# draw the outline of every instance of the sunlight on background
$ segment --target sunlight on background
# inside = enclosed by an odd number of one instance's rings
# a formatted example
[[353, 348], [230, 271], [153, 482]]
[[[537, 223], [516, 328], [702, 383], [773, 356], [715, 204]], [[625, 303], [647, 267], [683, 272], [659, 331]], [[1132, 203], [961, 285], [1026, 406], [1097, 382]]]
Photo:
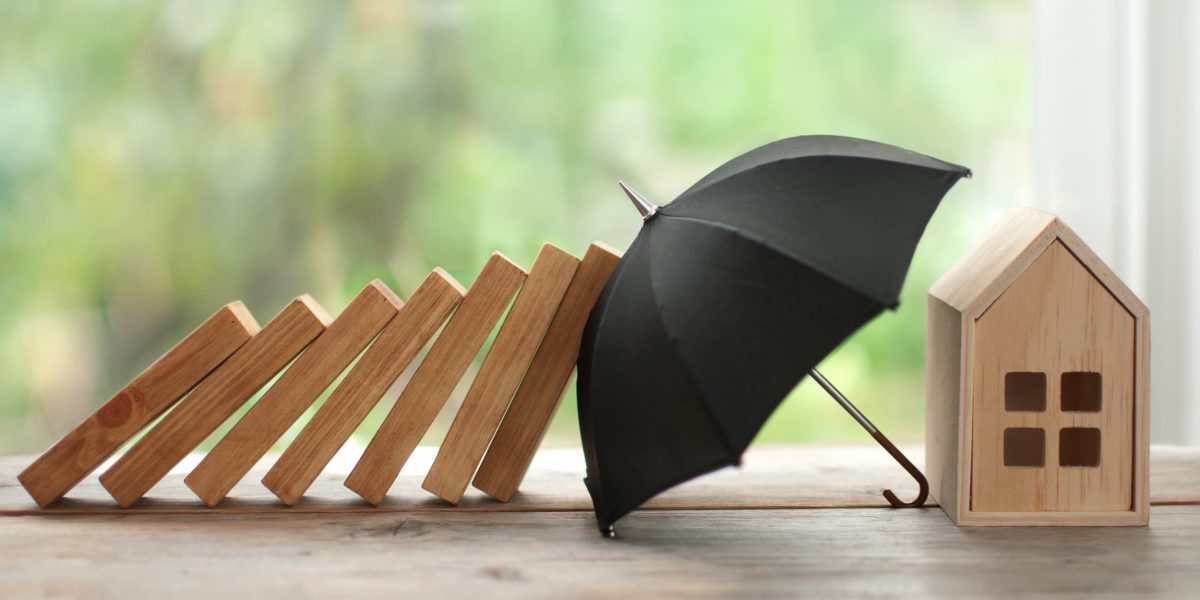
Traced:
[[[335, 312], [376, 276], [406, 297], [435, 265], [469, 284], [493, 249], [528, 267], [543, 240], [578, 254], [595, 238], [625, 248], [641, 222], [614, 182], [621, 177], [661, 204], [728, 158], [773, 139], [807, 133], [842, 134], [893, 143], [973, 168], [976, 176], [952, 189], [918, 251], [898, 312], [884, 314], [827, 360], [823, 369], [892, 439], [917, 440], [923, 428], [924, 291], [999, 211], [1028, 197], [1030, 164], [1030, 8], [1025, 2], [832, 1], [818, 2], [395, 2], [383, 0], [255, 3], [126, 0], [82, 3], [5, 3], [0, 6], [0, 412], [0, 452], [37, 452], [62, 435], [222, 304], [242, 298], [262, 324], [304, 291]], [[759, 436], [763, 441], [866, 440], [865, 434], [812, 384], [803, 383]], [[577, 443], [573, 385], [548, 442]], [[466, 386], [462, 385], [426, 441], [439, 441]], [[393, 389], [357, 434], [364, 443], [399, 389]]]

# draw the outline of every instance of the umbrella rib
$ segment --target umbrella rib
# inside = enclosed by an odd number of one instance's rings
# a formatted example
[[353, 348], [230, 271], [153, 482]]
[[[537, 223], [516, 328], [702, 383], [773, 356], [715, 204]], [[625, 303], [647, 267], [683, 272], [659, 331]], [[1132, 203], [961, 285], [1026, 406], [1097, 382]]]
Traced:
[[[609, 313], [611, 307], [611, 303], [605, 303], [602, 305], [598, 302], [597, 304], [601, 309], [596, 326], [597, 335], [601, 335], [605, 329], [604, 325]], [[605, 286], [601, 292], [601, 296], [610, 288], [615, 291], [619, 287], [625, 275], [625, 270], [617, 269]], [[640, 240], [635, 239], [632, 245], [624, 253], [629, 254]], [[594, 367], [594, 355], [593, 360], [589, 364], [589, 369]], [[598, 345], [598, 339], [595, 344]]]
[[601, 523], [601, 530], [607, 534], [616, 520], [629, 513], [649, 500], [668, 490], [681, 484], [706, 474], [714, 472], [731, 464], [724, 461], [714, 461], [678, 477], [671, 479], [668, 483], [654, 487], [652, 492], [638, 496], [636, 500], [626, 501], [616, 505], [611, 512], [620, 516]]
[[[611, 304], [607, 303], [601, 304], [597, 303], [601, 311], [598, 317], [596, 328], [597, 336], [603, 335], [605, 329], [604, 324], [608, 316]], [[624, 270], [618, 269], [613, 274], [602, 290], [600, 296], [601, 298], [607, 292], [610, 285], [613, 290], [619, 287], [625, 275]], [[589, 354], [588, 371], [593, 371], [595, 367], [594, 361], [595, 357], [594, 354]], [[626, 251], [627, 255], [640, 242], [636, 238], [633, 243]], [[590, 426], [586, 436], [594, 441], [594, 434]], [[599, 474], [600, 467], [598, 463], [596, 469]], [[579, 365], [577, 364], [575, 369], [579, 370]], [[598, 344], [599, 337], [595, 343]], [[584, 413], [580, 411], [581, 416]]]
[[[687, 376], [689, 382], [703, 400], [702, 404], [706, 415], [731, 457], [735, 457], [739, 463], [742, 451], [735, 449], [727, 433], [721, 425], [719, 420], [713, 410], [706, 394], [699, 384], [691, 367], [678, 351], [677, 340], [672, 336], [663, 319], [662, 313], [663, 309], [658, 296], [655, 283], [653, 270], [651, 269], [649, 274], [650, 280], [650, 292], [654, 300], [656, 318], [668, 344], [672, 349]], [[653, 244], [652, 237], [649, 242]]]
[[[803, 264], [824, 277], [873, 303], [877, 303], [878, 308], [871, 308], [868, 312], [876, 314], [888, 305], [870, 295], [821, 269], [815, 267], [806, 261], [799, 259], [762, 239], [721, 223], [694, 217], [662, 215], [667, 218], [690, 221], [722, 229], [753, 243], [759, 244], [768, 249]], [[679, 359], [690, 383], [703, 400], [704, 410], [730, 455], [740, 458], [746, 446], [738, 448], [721, 425], [702, 387], [700, 386], [692, 367], [679, 352], [674, 352]], [[651, 273], [651, 293], [654, 298], [656, 318], [667, 339], [667, 343], [674, 349], [677, 348], [676, 340], [671, 336], [662, 316], [662, 309], [654, 283], [653, 273]], [[649, 243], [653, 244], [652, 237]]]
[[678, 219], [701, 223], [721, 229], [772, 250], [777, 253], [803, 264], [814, 271], [858, 294], [872, 301], [877, 302], [884, 308], [898, 306], [898, 299], [882, 299], [865, 292], [843, 278], [830, 273], [825, 269], [818, 267], [807, 260], [783, 249], [758, 236], [753, 235], [724, 223], [707, 219], [691, 216], [669, 215], [660, 211], [660, 215], [672, 219]]
[[867, 162], [900, 165], [913, 168], [948, 174], [956, 176], [954, 181], [962, 177], [970, 178], [972, 174], [970, 170], [964, 167], [925, 155], [913, 152], [917, 156], [940, 162], [951, 168], [941, 168], [909, 162], [850, 154], [816, 154], [792, 157], [769, 162], [764, 162], [748, 165], [711, 181], [703, 183], [707, 176], [694, 184], [678, 196], [675, 200], [661, 208], [667, 208], [675, 205], [689, 196], [696, 194], [715, 185], [727, 182], [733, 178], [785, 160], [804, 160], [824, 158], [834, 158], [846, 160], [859, 160]]

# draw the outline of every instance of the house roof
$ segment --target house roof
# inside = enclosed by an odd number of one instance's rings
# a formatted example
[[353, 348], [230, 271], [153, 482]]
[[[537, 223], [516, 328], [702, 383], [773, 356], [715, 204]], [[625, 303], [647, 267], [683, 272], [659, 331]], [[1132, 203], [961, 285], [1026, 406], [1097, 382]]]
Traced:
[[1017, 279], [1048, 246], [1056, 240], [1063, 244], [1100, 283], [1136, 318], [1148, 316], [1148, 308], [1092, 250], [1060, 219], [1052, 214], [1025, 207], [1014, 207], [932, 286], [929, 293], [966, 315], [977, 318]]

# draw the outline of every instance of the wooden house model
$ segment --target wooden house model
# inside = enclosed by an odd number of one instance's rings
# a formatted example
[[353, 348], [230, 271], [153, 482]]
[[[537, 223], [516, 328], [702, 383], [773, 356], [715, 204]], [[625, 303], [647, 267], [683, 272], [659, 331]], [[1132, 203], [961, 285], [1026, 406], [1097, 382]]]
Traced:
[[1144, 525], [1148, 523], [1149, 310], [1068, 226], [1053, 215], [1027, 208], [1014, 208], [930, 289], [928, 298], [927, 351], [926, 469], [933, 496], [958, 525]]

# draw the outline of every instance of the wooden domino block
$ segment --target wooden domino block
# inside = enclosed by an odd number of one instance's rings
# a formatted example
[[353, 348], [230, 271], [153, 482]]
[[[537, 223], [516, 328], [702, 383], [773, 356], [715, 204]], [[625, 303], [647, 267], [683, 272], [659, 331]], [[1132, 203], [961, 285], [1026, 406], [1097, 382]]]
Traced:
[[575, 273], [580, 261], [557, 247], [544, 244], [528, 276], [467, 395], [423, 483], [423, 488], [452, 504], [460, 501], [552, 320]]
[[365, 287], [270, 389], [220, 441], [185, 479], [186, 485], [210, 507], [219, 503], [237, 483], [354, 359], [396, 315], [403, 302], [381, 281], [374, 280]]
[[156, 361], [82, 423], [43, 454], [19, 475], [18, 479], [38, 504], [43, 508], [55, 502], [101, 464], [139, 431], [182, 397], [259, 331], [259, 326], [241, 301], [223, 307]]
[[513, 399], [473, 481], [473, 486], [501, 501], [508, 501], [517, 490], [524, 477], [561, 401], [577, 361], [582, 333], [592, 308], [620, 258], [620, 253], [601, 243], [593, 243], [588, 249]]
[[262, 483], [289, 506], [297, 503], [339, 449], [462, 300], [466, 290], [442, 269], [436, 269], [427, 278], [381, 333], [347, 376], [263, 478]]
[[346, 486], [374, 505], [380, 503], [410, 455], [441, 409], [524, 280], [525, 272], [501, 254], [494, 253], [391, 410], [345, 482]]
[[209, 376], [99, 478], [101, 483], [121, 507], [128, 507], [139, 499], [173, 467], [215, 430], [322, 332], [332, 319], [311, 297], [303, 296], [294, 301]]

